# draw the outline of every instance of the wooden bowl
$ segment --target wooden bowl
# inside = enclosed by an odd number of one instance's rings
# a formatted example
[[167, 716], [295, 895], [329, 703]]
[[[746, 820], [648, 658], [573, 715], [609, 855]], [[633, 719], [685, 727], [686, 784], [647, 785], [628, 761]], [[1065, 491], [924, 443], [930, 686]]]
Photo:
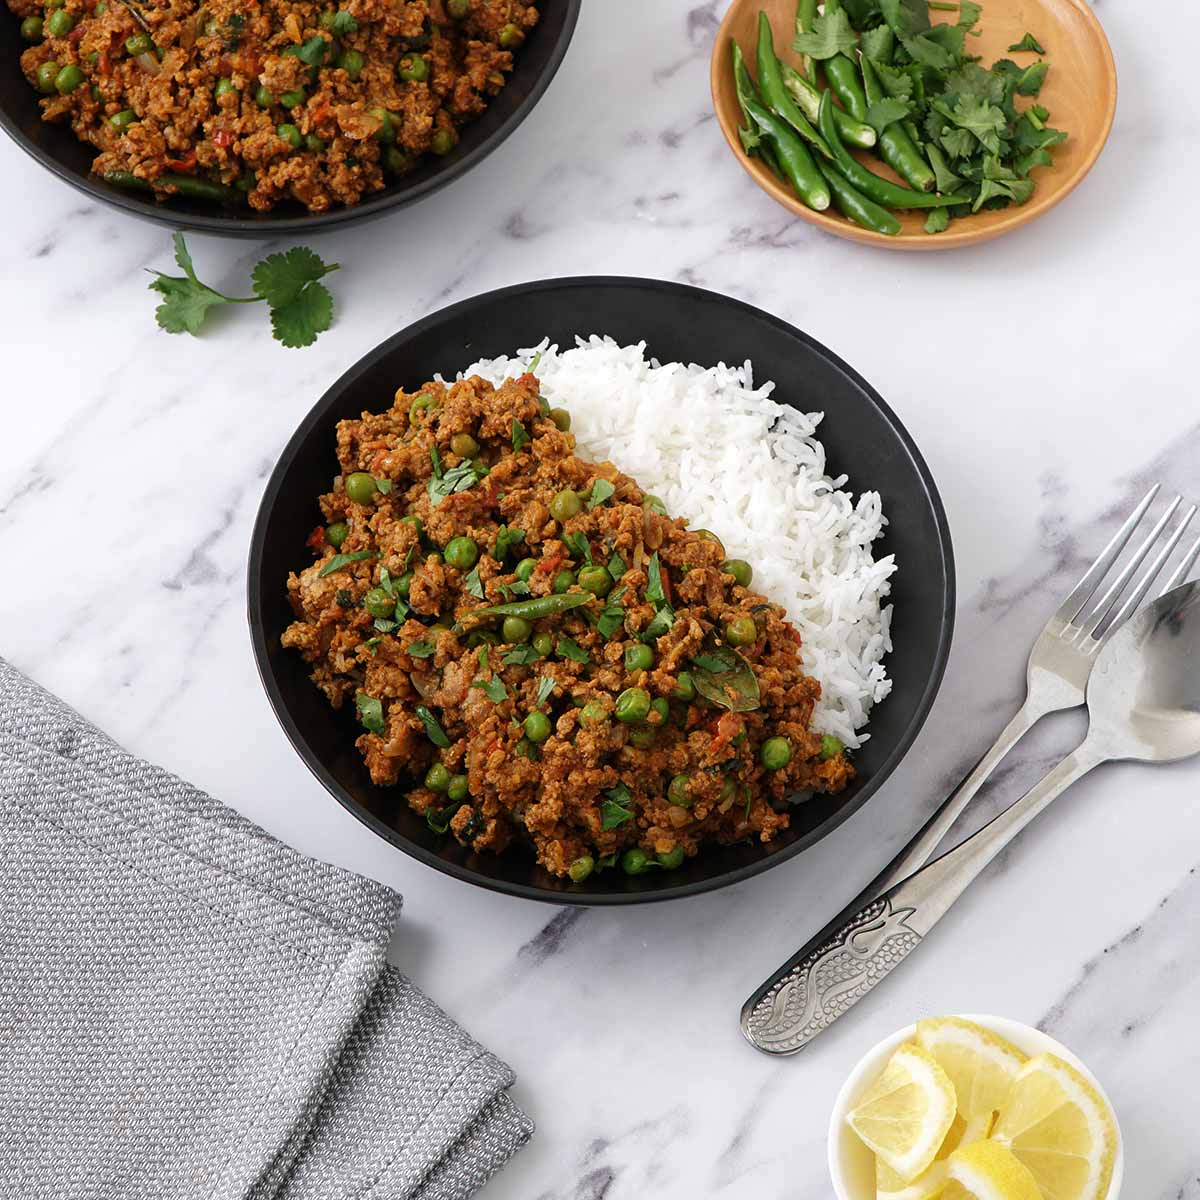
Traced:
[[[738, 137], [741, 115], [736, 96], [731, 63], [731, 40], [739, 42], [753, 73], [759, 10], [765, 11], [771, 22], [777, 52], [783, 60], [799, 66], [798, 56], [790, 49], [794, 34], [795, 0], [733, 0], [716, 34], [710, 69], [712, 96], [717, 118], [730, 149], [758, 186], [799, 217], [830, 232], [862, 243], [906, 250], [937, 250], [974, 244], [995, 238], [1031, 221], [1064, 199], [1083, 179], [1103, 149], [1114, 119], [1117, 89], [1115, 65], [1107, 38], [1086, 0], [983, 0], [983, 13], [970, 49], [987, 65], [1004, 56], [1027, 66], [1039, 57], [1028, 53], [1010, 54], [1006, 48], [1031, 31], [1044, 47], [1050, 68], [1038, 102], [1050, 110], [1050, 124], [1069, 133], [1067, 141], [1053, 149], [1054, 165], [1034, 171], [1035, 192], [1026, 205], [984, 211], [954, 220], [946, 232], [931, 236], [922, 231], [926, 212], [897, 213], [902, 227], [897, 236], [886, 236], [854, 225], [833, 209], [821, 214], [809, 208], [756, 157], [745, 155]], [[902, 183], [876, 155], [865, 151], [858, 156], [872, 171]], [[935, 23], [954, 14], [932, 12]]]

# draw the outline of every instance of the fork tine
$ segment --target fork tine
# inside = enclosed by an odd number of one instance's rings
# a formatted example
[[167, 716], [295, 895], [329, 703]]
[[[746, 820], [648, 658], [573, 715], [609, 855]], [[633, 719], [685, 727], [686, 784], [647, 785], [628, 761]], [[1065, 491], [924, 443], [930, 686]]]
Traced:
[[1159, 490], [1160, 485], [1155, 483], [1130, 516], [1118, 530], [1057, 611], [1055, 616], [1067, 623], [1073, 622], [1085, 606], [1124, 548], [1134, 530], [1140, 522]]
[[1152, 561], [1135, 589], [1125, 601], [1109, 623], [1100, 640], [1104, 640], [1129, 618], [1138, 608], [1179, 542], [1197, 511], [1197, 507], [1193, 505], [1188, 510], [1170, 537]]
[[1189, 550], [1163, 587], [1159, 595], [1164, 595], [1186, 580], [1200, 554], [1200, 539], [1199, 537]]
[[1084, 636], [1091, 635], [1115, 607], [1122, 593], [1147, 555], [1155, 544], [1182, 501], [1182, 497], [1176, 496], [1122, 570], [1109, 586], [1082, 625]]

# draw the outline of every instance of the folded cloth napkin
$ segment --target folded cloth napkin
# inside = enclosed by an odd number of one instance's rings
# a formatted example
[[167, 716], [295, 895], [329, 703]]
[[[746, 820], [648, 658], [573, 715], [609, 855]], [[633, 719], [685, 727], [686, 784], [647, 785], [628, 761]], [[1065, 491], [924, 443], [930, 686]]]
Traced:
[[186, 1200], [340, 1200], [454, 1200], [472, 1194], [530, 1137], [532, 1124], [507, 1096], [512, 1071], [468, 1036], [384, 959], [401, 898], [382, 885], [305, 857], [181, 780], [127, 753], [0, 658], [0, 1197]]

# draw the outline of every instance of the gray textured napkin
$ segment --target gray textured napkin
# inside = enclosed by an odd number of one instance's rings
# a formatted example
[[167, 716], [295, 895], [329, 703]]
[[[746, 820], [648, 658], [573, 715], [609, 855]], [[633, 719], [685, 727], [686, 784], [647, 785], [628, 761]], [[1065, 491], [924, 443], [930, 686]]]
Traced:
[[382, 885], [307, 858], [184, 782], [130, 755], [0, 659], [0, 1197], [186, 1200], [340, 1200], [456, 1200], [474, 1192], [528, 1139], [533, 1126], [508, 1097], [511, 1070], [472, 1040], [384, 959], [401, 899]]

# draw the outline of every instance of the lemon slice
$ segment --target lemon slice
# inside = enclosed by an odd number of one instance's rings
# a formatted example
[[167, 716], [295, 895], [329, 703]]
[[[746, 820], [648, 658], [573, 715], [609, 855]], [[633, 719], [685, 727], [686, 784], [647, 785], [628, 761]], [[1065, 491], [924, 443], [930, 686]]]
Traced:
[[847, 1116], [847, 1122], [867, 1147], [905, 1182], [915, 1180], [933, 1162], [953, 1123], [956, 1114], [954, 1086], [933, 1057], [914, 1043], [905, 1043], [895, 1051], [881, 1075]]
[[[954, 1084], [959, 1113], [979, 1130], [980, 1123], [990, 1126], [992, 1115], [998, 1110], [1019, 1070], [1026, 1061], [1026, 1056], [1015, 1047], [990, 1031], [961, 1018], [945, 1017], [918, 1021], [917, 1042], [936, 1059]], [[984, 1127], [972, 1140], [987, 1136], [988, 1128]]]
[[876, 1159], [876, 1200], [934, 1200], [941, 1195], [947, 1179], [944, 1160], [961, 1144], [967, 1125], [961, 1116], [956, 1115], [934, 1161], [928, 1169], [910, 1183], [906, 1182], [881, 1160]]
[[1009, 1151], [995, 1142], [980, 1141], [956, 1150], [945, 1163], [948, 1179], [941, 1200], [1045, 1200], [1031, 1172]]
[[1117, 1147], [1117, 1133], [1111, 1111], [1094, 1087], [1075, 1069], [1055, 1055], [1042, 1054], [1030, 1059], [1019, 1071], [1001, 1108], [991, 1137], [1007, 1148], [1032, 1172], [1046, 1200], [1105, 1200], [1111, 1180]]

